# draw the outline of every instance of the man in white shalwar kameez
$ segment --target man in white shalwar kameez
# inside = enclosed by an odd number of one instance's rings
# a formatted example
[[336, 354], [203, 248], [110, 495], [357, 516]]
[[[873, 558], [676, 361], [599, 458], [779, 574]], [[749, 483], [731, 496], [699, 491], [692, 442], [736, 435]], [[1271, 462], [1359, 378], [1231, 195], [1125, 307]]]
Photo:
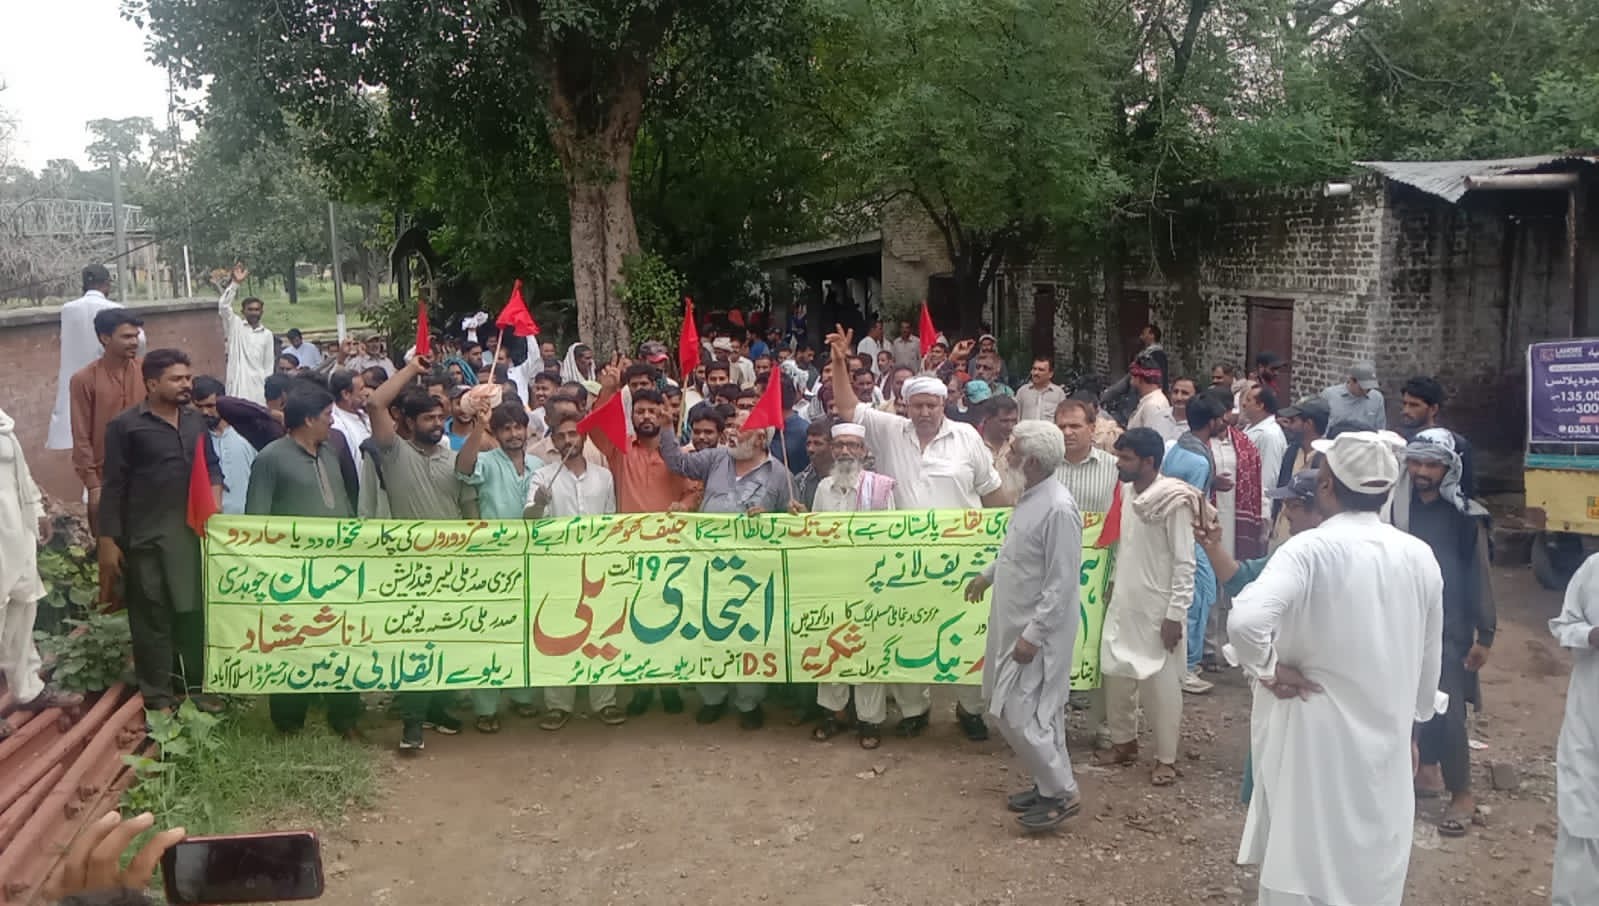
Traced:
[[1074, 499], [1053, 476], [1064, 459], [1064, 438], [1052, 424], [1035, 420], [1017, 424], [1008, 447], [1009, 468], [1023, 476], [1024, 487], [1011, 515], [1006, 535], [997, 558], [967, 586], [967, 601], [979, 601], [991, 584], [995, 588], [989, 614], [982, 686], [989, 713], [1035, 782], [1031, 788], [1008, 797], [1007, 808], [1017, 812], [1022, 829], [1031, 832], [1053, 829], [1080, 810], [1081, 802], [1066, 746], [1065, 719], [1078, 627], [1082, 518]]
[[[82, 696], [57, 692], [40, 680], [41, 660], [32, 638], [38, 602], [45, 592], [37, 567], [37, 544], [48, 540], [48, 529], [41, 495], [24, 458], [13, 419], [0, 409], [0, 673], [21, 710], [39, 710], [46, 707], [70, 707], [82, 703]], [[0, 740], [11, 734], [10, 725], [0, 718]]]
[[242, 265], [234, 265], [230, 283], [218, 301], [218, 311], [222, 322], [226, 353], [226, 390], [228, 395], [248, 400], [259, 405], [265, 405], [265, 380], [274, 372], [276, 361], [274, 333], [260, 322], [264, 307], [260, 299], [246, 299], [241, 305], [242, 316], [233, 310], [233, 301], [248, 272]]
[[1095, 755], [1100, 765], [1130, 765], [1138, 762], [1137, 715], [1140, 705], [1153, 736], [1155, 764], [1150, 777], [1154, 786], [1175, 783], [1182, 705], [1181, 679], [1186, 673], [1187, 650], [1183, 644], [1188, 608], [1193, 601], [1196, 563], [1193, 523], [1212, 516], [1195, 485], [1158, 472], [1166, 455], [1164, 440], [1151, 428], [1130, 428], [1116, 443], [1119, 477], [1130, 484], [1122, 489], [1121, 529], [1112, 594], [1107, 606], [1101, 645], [1103, 684], [1111, 747]]
[[1237, 861], [1260, 866], [1260, 906], [1401, 906], [1415, 819], [1410, 745], [1414, 723], [1437, 714], [1442, 642], [1442, 575], [1427, 543], [1382, 522], [1377, 514], [1402, 471], [1397, 454], [1404, 442], [1389, 432], [1352, 432], [1314, 445], [1325, 457], [1317, 485], [1317, 507], [1327, 518], [1319, 528], [1295, 535], [1277, 550], [1260, 576], [1233, 601], [1226, 654], [1256, 681], [1250, 730], [1254, 788]]
[[1551, 890], [1553, 906], [1587, 906], [1599, 903], [1599, 557], [1589, 557], [1568, 583], [1562, 613], [1548, 624], [1557, 642], [1572, 652], [1573, 666], [1566, 702], [1565, 715], [1557, 750], [1557, 797], [1558, 831]]
[[[61, 322], [59, 347], [60, 359], [56, 397], [47, 434], [46, 449], [67, 450], [74, 446], [71, 428], [69, 385], [72, 376], [101, 356], [102, 350], [94, 326], [94, 316], [101, 310], [123, 307], [122, 303], [109, 299], [111, 280], [108, 269], [98, 264], [85, 267], [82, 275], [84, 295], [63, 305], [60, 314]], [[144, 335], [141, 329], [138, 355], [144, 355]]]
[[[892, 510], [895, 480], [885, 475], [863, 469], [863, 464], [868, 453], [863, 426], [843, 421], [830, 429], [833, 466], [817, 486], [811, 509], [815, 512], [844, 512]], [[861, 748], [876, 749], [881, 745], [881, 727], [886, 718], [890, 684], [878, 683], [848, 685], [841, 683], [818, 683], [816, 704], [828, 713], [811, 734], [816, 741], [826, 741], [842, 731], [851, 692], [855, 696], [857, 729]], [[904, 686], [894, 685], [895, 701], [903, 710], [926, 709], [920, 699], [909, 696], [901, 703], [899, 695]]]

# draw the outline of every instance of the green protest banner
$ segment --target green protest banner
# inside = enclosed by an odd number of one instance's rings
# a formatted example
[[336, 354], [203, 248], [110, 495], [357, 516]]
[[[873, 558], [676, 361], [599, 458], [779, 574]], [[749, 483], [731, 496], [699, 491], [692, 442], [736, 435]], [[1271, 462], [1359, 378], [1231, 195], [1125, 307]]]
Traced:
[[[659, 513], [521, 521], [434, 522], [218, 516], [209, 521], [205, 547], [207, 691], [236, 693], [456, 689], [638, 683], [795, 682], [979, 683], [988, 605], [964, 602], [963, 588], [997, 553], [1009, 513], [993, 510], [740, 516]], [[1075, 688], [1095, 688], [1111, 552], [1095, 548], [1103, 514], [1086, 514]]]

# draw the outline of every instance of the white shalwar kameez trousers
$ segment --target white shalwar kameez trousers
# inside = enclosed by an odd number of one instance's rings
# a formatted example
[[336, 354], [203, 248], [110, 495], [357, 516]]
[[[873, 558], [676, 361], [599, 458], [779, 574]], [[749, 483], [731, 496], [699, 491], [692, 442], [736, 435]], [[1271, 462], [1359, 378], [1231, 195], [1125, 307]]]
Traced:
[[218, 301], [218, 311], [222, 322], [226, 351], [225, 389], [229, 395], [265, 405], [265, 381], [274, 371], [276, 360], [274, 333], [262, 324], [252, 328], [233, 308], [233, 301], [238, 292], [239, 283], [230, 283]]
[[23, 457], [21, 445], [14, 432], [15, 422], [9, 415], [0, 409], [0, 671], [18, 704], [30, 702], [43, 692], [44, 684], [39, 676], [41, 662], [33, 640], [33, 631], [38, 601], [45, 591], [37, 571], [37, 549], [39, 520], [44, 514], [42, 498]]
[[1260, 906], [1401, 906], [1408, 867], [1414, 812], [1410, 749], [1414, 722], [1428, 720], [1436, 713], [1442, 642], [1442, 576], [1426, 542], [1381, 522], [1376, 513], [1348, 512], [1329, 518], [1319, 529], [1292, 537], [1274, 554], [1262, 574], [1235, 599], [1229, 621], [1229, 655], [1253, 678], [1273, 676], [1279, 663], [1294, 667], [1323, 690], [1305, 698], [1281, 699], [1256, 684], [1250, 725], [1254, 787], [1238, 858], [1239, 863], [1260, 865]]
[[[854, 691], [857, 719], [863, 724], [880, 725], [886, 721], [888, 696], [891, 689], [901, 713], [920, 714], [927, 710], [926, 696], [910, 686], [879, 683], [854, 684], [834, 683], [819, 683], [817, 689], [817, 706], [833, 713], [842, 712], [848, 707], [850, 696]], [[812, 508], [813, 512], [855, 512], [891, 508], [894, 480], [878, 473], [862, 470], [851, 487], [841, 486], [834, 475], [825, 476], [818, 485]], [[872, 505], [873, 500], [882, 500], [885, 505], [877, 508]]]
[[1573, 666], [1567, 697], [1565, 715], [1557, 749], [1557, 797], [1558, 831], [1552, 882], [1552, 906], [1588, 906], [1599, 903], [1599, 654], [1589, 641], [1599, 622], [1599, 557], [1589, 556], [1568, 584], [1562, 613], [1548, 624], [1558, 643], [1572, 652]]
[[[1032, 776], [1041, 797], [1070, 800], [1078, 794], [1066, 746], [1066, 708], [1074, 659], [1074, 646], [1080, 620], [1079, 597], [1083, 522], [1075, 502], [1059, 482], [1049, 478], [1023, 491], [1012, 513], [1005, 538], [997, 558], [983, 572], [993, 584], [987, 634], [982, 687], [990, 715], [996, 719], [1005, 738]], [[1040, 648], [1031, 663], [1018, 664], [1012, 656], [1018, 637]]]

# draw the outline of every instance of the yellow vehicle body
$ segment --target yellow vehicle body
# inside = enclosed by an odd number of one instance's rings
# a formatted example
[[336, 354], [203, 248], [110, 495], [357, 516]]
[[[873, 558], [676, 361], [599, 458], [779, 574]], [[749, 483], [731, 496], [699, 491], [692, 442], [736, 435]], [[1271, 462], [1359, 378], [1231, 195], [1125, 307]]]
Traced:
[[[1539, 467], [1537, 455], [1529, 455], [1524, 474], [1527, 521], [1537, 530], [1599, 536], [1599, 468], [1557, 468]], [[1570, 464], [1572, 457], [1551, 457]], [[1593, 464], [1599, 467], [1599, 457], [1594, 457]]]

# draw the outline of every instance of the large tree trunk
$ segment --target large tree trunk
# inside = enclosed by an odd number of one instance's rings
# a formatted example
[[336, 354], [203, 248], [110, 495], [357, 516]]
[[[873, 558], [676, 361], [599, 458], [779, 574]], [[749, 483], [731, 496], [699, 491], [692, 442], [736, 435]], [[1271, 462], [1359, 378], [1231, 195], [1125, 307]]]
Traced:
[[285, 290], [289, 304], [294, 305], [298, 304], [297, 267], [292, 257], [284, 270]]
[[580, 340], [593, 348], [598, 358], [632, 351], [626, 315], [618, 294], [625, 259], [640, 250], [630, 194], [631, 163], [641, 119], [648, 66], [638, 62], [619, 68], [610, 101], [595, 122], [580, 114], [580, 104], [592, 108], [596, 99], [571, 97], [567, 83], [557, 74], [551, 86], [551, 109], [555, 119], [554, 144], [562, 162], [568, 191], [573, 279]]

